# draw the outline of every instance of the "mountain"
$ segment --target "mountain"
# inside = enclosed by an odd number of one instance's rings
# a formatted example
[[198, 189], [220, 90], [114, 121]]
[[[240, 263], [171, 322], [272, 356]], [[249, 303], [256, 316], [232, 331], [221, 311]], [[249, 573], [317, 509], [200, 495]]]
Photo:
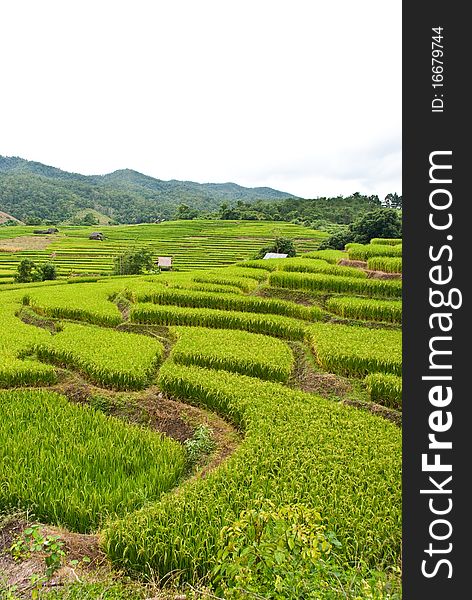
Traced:
[[249, 203], [258, 201], [279, 200], [296, 197], [290, 194], [266, 187], [248, 188], [232, 183], [201, 183], [174, 180], [166, 181], [154, 178], [130, 169], [119, 170], [109, 174], [88, 176], [69, 172], [50, 166], [16, 157], [0, 157], [0, 210], [28, 223], [44, 220], [56, 222], [66, 221], [85, 209], [93, 209], [120, 223], [131, 223], [146, 222], [175, 217], [179, 204], [185, 204], [191, 209], [202, 211], [214, 211], [223, 203], [233, 204], [239, 200]]

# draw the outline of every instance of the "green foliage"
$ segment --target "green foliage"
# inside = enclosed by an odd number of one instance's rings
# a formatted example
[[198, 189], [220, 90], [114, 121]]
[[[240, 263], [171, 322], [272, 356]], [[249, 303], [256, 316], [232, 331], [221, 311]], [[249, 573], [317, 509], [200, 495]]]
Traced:
[[269, 279], [269, 284], [274, 287], [285, 288], [299, 290], [331, 292], [345, 294], [359, 294], [374, 297], [386, 297], [399, 298], [402, 294], [402, 281], [396, 280], [368, 279], [356, 277], [344, 277], [329, 275], [322, 273], [303, 273], [278, 271], [270, 274]]
[[221, 549], [218, 554], [217, 564], [213, 571], [213, 580], [217, 587], [216, 592], [224, 594], [224, 598], [239, 600], [253, 594], [257, 596], [277, 600], [304, 600], [314, 598], [320, 584], [320, 572], [325, 570], [323, 560], [329, 556], [332, 546], [331, 539], [340, 545], [333, 534], [328, 535], [318, 512], [301, 504], [277, 506], [270, 500], [256, 502], [252, 508], [242, 511], [238, 520], [222, 529], [220, 536]]
[[46, 263], [39, 265], [28, 259], [23, 259], [18, 266], [15, 281], [18, 283], [27, 283], [39, 281], [52, 280], [57, 279], [57, 274], [55, 265], [51, 263]]
[[372, 401], [382, 405], [400, 410], [402, 409], [402, 381], [401, 377], [389, 374], [379, 373], [373, 373], [366, 376], [365, 383], [370, 395]]
[[367, 329], [362, 327], [323, 323], [316, 323], [309, 327], [308, 335], [318, 362], [327, 371], [347, 376], [364, 377], [371, 372], [381, 372], [401, 375], [402, 355], [402, 331], [381, 329]]
[[199, 425], [195, 430], [192, 437], [184, 442], [184, 444], [187, 454], [187, 458], [191, 466], [194, 465], [205, 456], [211, 453], [216, 447], [216, 443], [213, 437], [213, 430], [207, 426], [203, 425]]
[[296, 254], [296, 248], [293, 241], [289, 238], [277, 236], [274, 241], [274, 242], [263, 247], [254, 257], [254, 259], [263, 259], [266, 253], [279, 253], [286, 254], [290, 257], [294, 257]]
[[393, 209], [380, 209], [367, 213], [358, 219], [349, 227], [353, 235], [353, 241], [360, 243], [369, 243], [372, 238], [397, 238], [401, 237], [402, 231], [402, 225], [401, 216], [397, 210]]
[[55, 280], [57, 277], [57, 273], [56, 266], [53, 264], [49, 262], [49, 263], [42, 264], [40, 268], [42, 275], [42, 279], [43, 281], [50, 280]]
[[77, 216], [72, 219], [72, 224], [74, 225], [89, 226], [93, 226], [99, 224], [99, 220], [93, 212], [87, 212], [81, 216]]
[[397, 210], [386, 208], [380, 208], [363, 214], [350, 224], [348, 230], [334, 235], [320, 245], [320, 249], [330, 248], [342, 250], [347, 243], [355, 242], [364, 244], [368, 243], [373, 238], [399, 238], [402, 234], [402, 225], [401, 216]]
[[67, 172], [35, 162], [0, 156], [0, 197], [2, 201], [0, 209], [24, 221], [27, 218], [37, 221], [51, 220], [58, 222], [70, 219], [79, 211], [94, 209], [111, 217], [121, 223], [155, 222], [163, 218], [168, 219], [176, 216], [178, 205], [186, 205], [197, 214], [205, 211], [218, 209], [222, 201], [245, 200], [252, 203], [258, 200], [275, 200], [287, 198], [290, 194], [267, 188], [247, 188], [233, 184], [201, 184], [188, 181], [164, 181], [127, 169], [118, 171], [102, 176], [87, 176]]
[[114, 258], [114, 274], [119, 275], [138, 275], [148, 271], [152, 271], [155, 265], [154, 264], [153, 256], [150, 250], [144, 249], [140, 249], [140, 250], [123, 254]]
[[129, 425], [85, 406], [71, 403], [64, 397], [50, 391], [0, 391], [0, 511], [21, 507], [33, 511], [37, 519], [68, 527], [73, 530], [83, 532], [95, 530], [108, 514], [123, 515], [143, 505], [146, 501], [158, 499], [161, 494], [176, 485], [185, 468], [186, 460], [184, 451], [177, 442], [153, 432]]
[[43, 592], [42, 599], [47, 600], [142, 600], [148, 596], [144, 589], [132, 584], [124, 584], [120, 581], [107, 580], [95, 582], [75, 582], [70, 584], [66, 584], [59, 589], [52, 589], [46, 592]]
[[334, 234], [327, 239], [322, 241], [319, 246], [319, 250], [325, 250], [329, 249], [338, 250], [343, 250], [347, 244], [353, 241], [354, 237], [351, 231], [348, 229]]
[[294, 361], [292, 352], [288, 346], [280, 340], [262, 335], [240, 331], [216, 330], [178, 327], [171, 330], [179, 338], [172, 351], [171, 356], [177, 364], [196, 365], [213, 369], [222, 369], [264, 379], [286, 382], [292, 372]]
[[164, 348], [158, 340], [144, 336], [91, 326], [87, 326], [72, 324], [66, 324], [62, 331], [53, 336], [48, 340], [34, 346], [34, 351], [40, 360], [56, 364], [80, 371], [90, 379], [100, 385], [117, 389], [142, 389], [151, 383], [156, 373], [158, 365], [163, 358]]
[[28, 259], [23, 259], [18, 266], [17, 273], [15, 277], [15, 281], [19, 283], [28, 283], [34, 281], [41, 281], [43, 280], [41, 272], [36, 264], [32, 261]]
[[340, 297], [338, 296], [329, 298], [326, 303], [326, 309], [347, 319], [358, 319], [398, 323], [402, 323], [402, 304], [401, 300], [381, 300], [368, 298], [350, 297]]
[[33, 553], [41, 553], [44, 557], [46, 568], [45, 576], [49, 580], [55, 572], [61, 567], [63, 558], [65, 557], [65, 553], [63, 549], [65, 544], [58, 535], [42, 535], [39, 524], [35, 524], [26, 528], [23, 532], [10, 547], [10, 552], [15, 560], [24, 560], [30, 558]]

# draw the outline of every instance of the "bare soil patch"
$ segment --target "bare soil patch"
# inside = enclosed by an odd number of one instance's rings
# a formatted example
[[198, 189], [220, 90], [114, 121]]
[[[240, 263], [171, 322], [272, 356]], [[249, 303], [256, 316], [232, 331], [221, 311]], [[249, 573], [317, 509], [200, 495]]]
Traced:
[[367, 273], [367, 277], [369, 278], [380, 279], [402, 279], [402, 274], [400, 273], [389, 273], [381, 271], [369, 270], [366, 269], [365, 272]]
[[[41, 525], [39, 530], [42, 536], [57, 536], [64, 544], [63, 549], [66, 554], [62, 565], [50, 579], [43, 584], [45, 589], [61, 586], [67, 583], [76, 581], [80, 578], [77, 572], [92, 572], [103, 568], [107, 563], [107, 559], [99, 545], [99, 538], [97, 534], [92, 535], [73, 533], [61, 528], [45, 525]], [[17, 587], [16, 594], [23, 598], [31, 598], [31, 579], [33, 575], [45, 576], [46, 572], [45, 555], [40, 552], [34, 552], [30, 556], [18, 561], [14, 559], [10, 551], [12, 545], [32, 523], [23, 517], [11, 517], [0, 523], [0, 576], [7, 585]], [[75, 559], [81, 564], [77, 567], [69, 563]], [[81, 562], [86, 556], [87, 562]]]
[[364, 269], [367, 267], [367, 262], [358, 260], [341, 259], [336, 265], [343, 266], [353, 267], [357, 268]]
[[33, 235], [35, 236], [21, 236], [0, 240], [0, 251], [5, 252], [16, 252], [24, 250], [45, 250], [56, 238], [51, 235], [49, 236]]

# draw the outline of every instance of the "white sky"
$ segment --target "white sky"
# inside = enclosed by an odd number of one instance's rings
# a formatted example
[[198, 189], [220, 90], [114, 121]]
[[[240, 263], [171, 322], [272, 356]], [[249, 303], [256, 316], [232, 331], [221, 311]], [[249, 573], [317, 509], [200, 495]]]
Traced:
[[1, 91], [0, 96], [0, 154], [35, 160], [67, 170], [87, 174], [101, 174], [128, 167], [164, 180], [181, 179], [202, 182], [234, 182], [248, 186], [269, 186], [308, 198], [359, 191], [384, 197], [388, 192], [401, 192], [401, 0], [8, 0], [0, 4]]

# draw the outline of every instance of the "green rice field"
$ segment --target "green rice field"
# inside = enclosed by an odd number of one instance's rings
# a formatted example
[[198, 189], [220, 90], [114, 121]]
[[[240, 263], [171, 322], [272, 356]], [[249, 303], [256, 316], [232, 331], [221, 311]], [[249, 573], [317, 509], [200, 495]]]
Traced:
[[[7, 274], [0, 288], [0, 514], [30, 514], [32, 521], [63, 528], [69, 534], [86, 533], [92, 535], [119, 581], [124, 574], [136, 581], [168, 582], [178, 596], [203, 587], [207, 596], [237, 600], [247, 597], [298, 600], [399, 600], [401, 561], [401, 420], [402, 414], [401, 279], [377, 279], [364, 268], [337, 264], [352, 252], [370, 258], [400, 251], [400, 244], [375, 242], [343, 251], [316, 251], [323, 234], [292, 224], [185, 221], [155, 225], [106, 227], [106, 242], [88, 241], [89, 228], [64, 228], [47, 249], [27, 255], [41, 261], [53, 252], [61, 273], [97, 273], [71, 285], [69, 279], [30, 284], [8, 283], [17, 262], [26, 252], [0, 252], [0, 268]], [[176, 271], [138, 276], [108, 277], [117, 252], [148, 245], [156, 255], [173, 255]], [[299, 256], [282, 260], [250, 260], [275, 232], [296, 238]], [[297, 591], [266, 595], [255, 566], [277, 561], [281, 586], [297, 580]], [[282, 556], [295, 554], [298, 542], [311, 543], [306, 528], [317, 528], [316, 549], [299, 552], [296, 564]], [[266, 563], [244, 559], [260, 552]], [[15, 234], [28, 236], [30, 228], [15, 227]], [[252, 593], [242, 597], [235, 582]], [[237, 536], [242, 546], [227, 541]], [[299, 515], [311, 515], [308, 524]]]

